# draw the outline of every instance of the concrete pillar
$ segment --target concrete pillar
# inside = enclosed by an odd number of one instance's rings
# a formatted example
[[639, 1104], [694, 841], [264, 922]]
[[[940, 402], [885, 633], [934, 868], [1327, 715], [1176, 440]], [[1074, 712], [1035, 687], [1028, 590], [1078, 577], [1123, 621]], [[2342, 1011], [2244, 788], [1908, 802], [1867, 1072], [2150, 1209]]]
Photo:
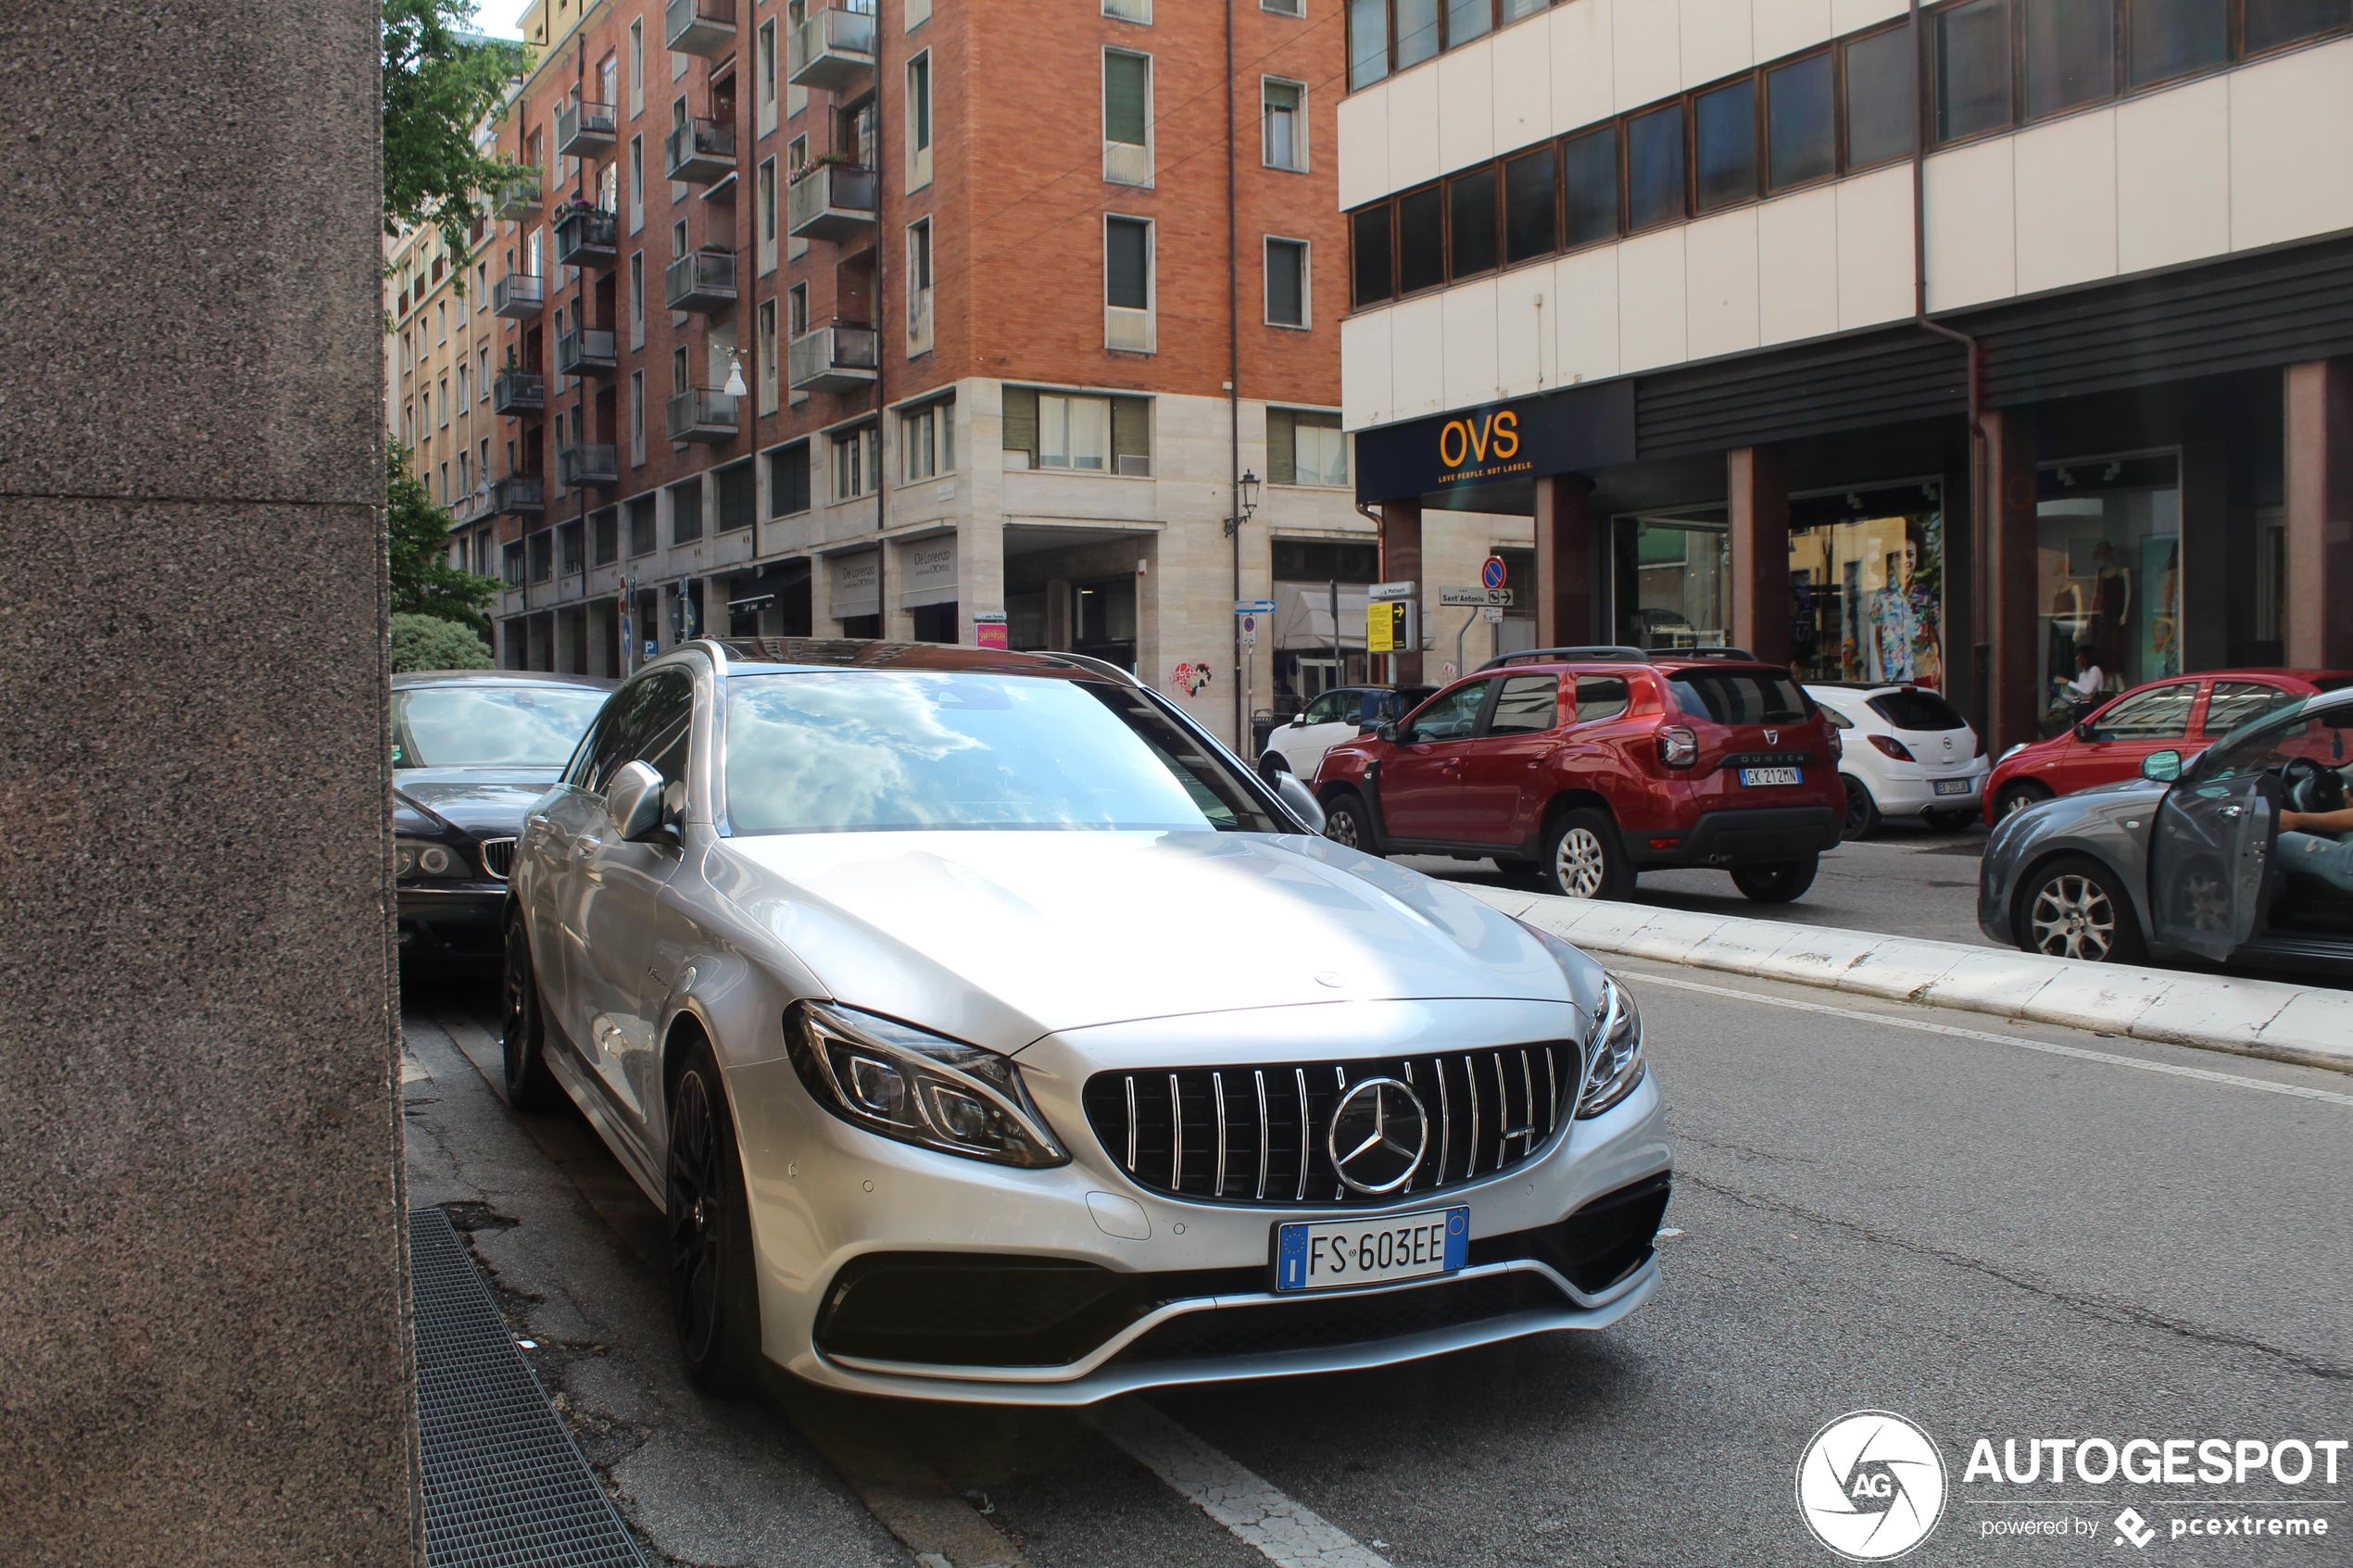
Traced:
[[[0, 7], [0, 60], [14, 62], [0, 207], [0, 282], [9, 352], [0, 356], [0, 793], [15, 814], [0, 877], [0, 1561], [136, 1568], [296, 1562], [391, 1568], [419, 1562], [393, 953], [384, 546], [377, 12], [266, 0], [167, 0], [149, 19], [168, 47], [127, 46], [121, 10], [88, 0]], [[125, 170], [156, 169], [160, 125], [172, 126], [163, 195], [126, 200]]]
[[2009, 746], [2034, 739], [2045, 695], [2037, 689], [2038, 640], [2042, 634], [2038, 598], [2035, 437], [2032, 409], [1984, 413], [1989, 502], [1984, 618], [1990, 647], [1987, 709], [1992, 733], [1984, 737], [1989, 753], [1997, 756]]
[[1534, 539], [1536, 558], [1536, 638], [1538, 646], [1575, 646], [1607, 640], [1597, 635], [1594, 625], [1600, 587], [1597, 539], [1589, 513], [1592, 482], [1579, 473], [1539, 477], [1535, 482]]
[[[1385, 501], [1379, 505], [1382, 579], [1386, 582], [1414, 581], [1427, 617], [1428, 604], [1435, 599], [1428, 583], [1423, 581], [1423, 504], [1417, 499]], [[1394, 683], [1401, 685], [1422, 684], [1424, 661], [1420, 649], [1412, 649], [1394, 657]]]
[[2338, 359], [2290, 365], [2284, 374], [2285, 584], [2284, 625], [2284, 663], [2290, 667], [2353, 669], [2353, 360]]
[[1785, 462], [1779, 447], [1735, 448], [1727, 454], [1731, 567], [1730, 640], [1767, 662], [1787, 663], [1791, 656], [1791, 601], [1788, 562], [1789, 506]]

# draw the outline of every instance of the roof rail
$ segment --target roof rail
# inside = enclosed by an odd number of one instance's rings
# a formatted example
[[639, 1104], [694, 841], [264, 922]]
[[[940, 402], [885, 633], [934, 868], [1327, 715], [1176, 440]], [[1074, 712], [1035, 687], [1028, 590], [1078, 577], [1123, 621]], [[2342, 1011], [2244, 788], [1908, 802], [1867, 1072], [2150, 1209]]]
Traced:
[[1651, 653], [1634, 647], [1620, 646], [1585, 646], [1554, 647], [1521, 650], [1493, 658], [1478, 668], [1481, 671], [1522, 664], [1572, 660], [1607, 661], [1612, 660], [1642, 661], [1652, 657]]

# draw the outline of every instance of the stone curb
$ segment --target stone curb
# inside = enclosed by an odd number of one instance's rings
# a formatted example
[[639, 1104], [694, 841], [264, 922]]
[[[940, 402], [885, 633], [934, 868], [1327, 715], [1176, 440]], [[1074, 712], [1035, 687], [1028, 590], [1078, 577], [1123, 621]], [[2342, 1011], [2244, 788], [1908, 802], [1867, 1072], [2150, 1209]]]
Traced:
[[1924, 939], [1655, 909], [1636, 904], [1573, 899], [1499, 888], [1465, 886], [1463, 890], [1501, 910], [1588, 949], [1888, 998], [1957, 1009], [2353, 1073], [2353, 994], [2280, 983], [2109, 965]]

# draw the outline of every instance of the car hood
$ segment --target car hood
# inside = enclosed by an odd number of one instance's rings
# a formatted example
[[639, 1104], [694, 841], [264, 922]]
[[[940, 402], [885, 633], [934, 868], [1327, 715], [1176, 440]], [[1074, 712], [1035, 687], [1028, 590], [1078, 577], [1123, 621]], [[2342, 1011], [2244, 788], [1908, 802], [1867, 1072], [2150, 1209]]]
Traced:
[[396, 803], [473, 836], [516, 834], [529, 807], [549, 789], [560, 774], [560, 769], [429, 768], [396, 770], [395, 776]]
[[713, 852], [709, 874], [746, 915], [790, 948], [833, 997], [1001, 1049], [1018, 1049], [1056, 1030], [1176, 1015], [1365, 1000], [1496, 997], [1573, 1002], [1589, 1012], [1602, 972], [1579, 954], [1562, 961], [1524, 926], [1454, 888], [1319, 838], [1216, 833], [970, 831], [772, 835], [727, 839]]

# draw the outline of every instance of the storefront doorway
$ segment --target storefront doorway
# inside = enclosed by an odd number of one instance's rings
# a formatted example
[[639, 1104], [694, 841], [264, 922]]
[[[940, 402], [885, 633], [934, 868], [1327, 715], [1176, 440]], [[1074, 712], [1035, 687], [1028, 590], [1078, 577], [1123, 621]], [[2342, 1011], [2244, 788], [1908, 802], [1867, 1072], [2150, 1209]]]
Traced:
[[1075, 590], [1073, 650], [1134, 671], [1137, 663], [1137, 613], [1136, 579], [1132, 573], [1120, 576], [1098, 578], [1077, 583]]
[[2045, 465], [2038, 470], [2037, 687], [2047, 704], [2054, 682], [2073, 676], [2075, 648], [2089, 646], [2111, 693], [2182, 671], [2180, 538], [2181, 495], [2176, 452], [2075, 458]]
[[1724, 646], [1730, 619], [1730, 533], [1722, 508], [1673, 516], [1621, 516], [1614, 521], [1612, 545], [1615, 617], [1618, 644], [1643, 649], [1669, 649]]

